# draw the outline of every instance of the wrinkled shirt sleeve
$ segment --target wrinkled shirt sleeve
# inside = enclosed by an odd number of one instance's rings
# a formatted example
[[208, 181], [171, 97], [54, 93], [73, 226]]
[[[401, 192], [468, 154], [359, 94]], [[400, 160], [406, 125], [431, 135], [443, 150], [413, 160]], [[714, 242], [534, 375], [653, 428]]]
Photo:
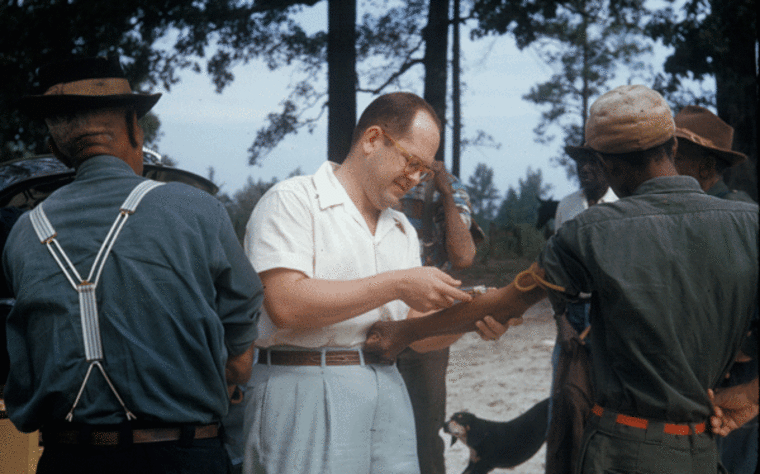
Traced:
[[214, 282], [217, 293], [216, 297], [217, 311], [224, 327], [225, 341], [230, 355], [236, 355], [246, 351], [257, 337], [257, 324], [263, 299], [263, 287], [257, 274], [244, 254], [243, 250], [238, 241], [226, 211], [222, 208], [219, 213], [221, 217], [218, 234], [220, 254], [220, 270]]
[[538, 265], [545, 271], [547, 281], [565, 288], [565, 292], [561, 293], [553, 290], [549, 291], [550, 299], [556, 310], [566, 302], [575, 300], [581, 293], [591, 293], [591, 274], [581, 260], [574, 237], [578, 235], [576, 222], [571, 220], [566, 222], [549, 240], [537, 260]]

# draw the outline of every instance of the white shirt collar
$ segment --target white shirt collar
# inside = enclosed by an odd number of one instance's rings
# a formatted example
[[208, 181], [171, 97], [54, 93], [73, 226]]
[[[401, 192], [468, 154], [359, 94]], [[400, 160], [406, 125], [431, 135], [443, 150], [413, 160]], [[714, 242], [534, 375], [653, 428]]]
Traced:
[[[337, 205], [344, 205], [347, 212], [351, 213], [354, 218], [365, 226], [367, 226], [366, 222], [356, 206], [335, 174], [335, 172], [341, 165], [328, 161], [323, 163], [313, 176], [313, 181], [317, 194], [317, 199], [319, 203], [319, 207], [321, 211]], [[401, 220], [405, 218], [403, 214], [390, 208], [381, 211], [378, 221], [375, 238], [380, 239], [395, 227], [399, 227], [405, 234], [407, 230]]]

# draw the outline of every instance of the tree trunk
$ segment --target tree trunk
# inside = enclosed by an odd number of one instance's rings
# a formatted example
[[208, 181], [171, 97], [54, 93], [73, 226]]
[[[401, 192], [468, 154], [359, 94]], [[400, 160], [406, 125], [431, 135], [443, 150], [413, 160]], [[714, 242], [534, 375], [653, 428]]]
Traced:
[[[712, 0], [711, 5], [713, 14], [718, 16], [720, 24], [725, 25], [725, 32], [729, 54], [722, 55], [715, 69], [716, 83], [716, 105], [718, 116], [734, 128], [733, 149], [747, 155], [749, 159], [744, 163], [726, 171], [724, 178], [729, 188], [746, 191], [756, 202], [758, 199], [757, 166], [757, 104], [758, 104], [756, 67], [760, 58], [756, 56], [755, 38], [751, 27], [742, 28], [737, 25], [754, 25], [755, 21], [734, 22], [738, 12], [748, 15], [756, 15], [754, 8], [745, 1], [725, 0]], [[749, 12], [744, 7], [750, 6]]]
[[356, 0], [328, 0], [328, 42], [327, 51], [328, 73], [328, 121], [327, 144], [327, 159], [341, 164], [349, 152], [351, 144], [351, 138], [356, 122], [356, 86], [357, 82], [356, 67], [355, 31], [356, 27]]
[[460, 177], [461, 137], [461, 101], [460, 78], [460, 39], [459, 35], [460, 29], [460, 0], [454, 0], [453, 7], [453, 33], [452, 56], [452, 100], [453, 116], [452, 145], [452, 158], [451, 173], [458, 178]]
[[423, 32], [426, 46], [424, 58], [425, 73], [424, 90], [424, 99], [433, 107], [442, 123], [441, 140], [435, 160], [444, 161], [445, 140], [447, 73], [448, 0], [432, 0], [429, 2], [428, 23]]

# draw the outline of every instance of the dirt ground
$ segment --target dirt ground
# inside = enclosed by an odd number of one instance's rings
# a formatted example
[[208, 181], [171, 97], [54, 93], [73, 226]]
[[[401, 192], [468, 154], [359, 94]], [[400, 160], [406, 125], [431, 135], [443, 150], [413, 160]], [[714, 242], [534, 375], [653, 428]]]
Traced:
[[[522, 325], [510, 328], [499, 341], [489, 342], [483, 341], [475, 334], [468, 334], [452, 345], [447, 380], [447, 417], [458, 411], [468, 411], [484, 419], [506, 421], [518, 416], [549, 395], [551, 378], [550, 358], [556, 335], [556, 329], [549, 303], [545, 300], [532, 308], [525, 314]], [[521, 270], [529, 265], [524, 262], [499, 262], [489, 266], [507, 270], [496, 273], [489, 271], [484, 273], [482, 268], [473, 270], [474, 275], [459, 275], [466, 284], [476, 284], [482, 281], [499, 287], [514, 277], [515, 272], [507, 267], [513, 267]], [[447, 447], [445, 455], [447, 474], [461, 474], [468, 463], [469, 451], [460, 441], [449, 447], [451, 437], [441, 431]], [[543, 474], [545, 465], [545, 445], [526, 463], [511, 469], [495, 469], [493, 473]]]

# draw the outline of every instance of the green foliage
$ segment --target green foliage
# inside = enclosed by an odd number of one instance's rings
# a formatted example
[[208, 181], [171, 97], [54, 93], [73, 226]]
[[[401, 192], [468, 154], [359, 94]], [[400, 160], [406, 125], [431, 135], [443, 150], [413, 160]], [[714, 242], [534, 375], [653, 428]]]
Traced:
[[142, 117], [138, 122], [143, 131], [144, 139], [144, 146], [151, 148], [156, 148], [158, 142], [163, 133], [159, 132], [161, 123], [159, 117], [152, 112], [150, 112]]
[[221, 193], [217, 196], [225, 206], [229, 215], [238, 238], [242, 244], [247, 223], [255, 206], [266, 191], [276, 184], [278, 181], [275, 177], [270, 181], [264, 181], [260, 179], [255, 182], [249, 177], [245, 186], [241, 189], [235, 192], [232, 197], [225, 193]]
[[[628, 73], [646, 70], [638, 59], [651, 49], [651, 42], [644, 37], [642, 23], [646, 11], [643, 7], [644, 0], [574, 0], [566, 1], [550, 0], [496, 3], [476, 0], [474, 11], [479, 16], [479, 26], [475, 35], [514, 33], [520, 49], [532, 45], [540, 58], [556, 70], [548, 81], [536, 85], [522, 98], [541, 107], [541, 120], [534, 130], [537, 143], [550, 144], [557, 138], [552, 131], [559, 127], [563, 146], [583, 144], [583, 133], [589, 105], [595, 97], [606, 91], [606, 84], [615, 77], [616, 70], [624, 67]], [[552, 160], [563, 166], [569, 178], [575, 177], [576, 170], [572, 161], [562, 152]]]
[[474, 217], [479, 224], [492, 220], [496, 210], [496, 202], [499, 198], [499, 193], [493, 182], [493, 169], [483, 163], [479, 163], [476, 167], [474, 173], [468, 180], [468, 184], [465, 184], [465, 189], [469, 195]]
[[534, 171], [529, 167], [527, 170], [525, 179], [520, 178], [518, 182], [518, 191], [510, 186], [507, 191], [504, 199], [498, 209], [494, 222], [498, 225], [534, 224], [536, 220], [539, 203], [538, 198], [545, 199], [547, 194], [551, 189], [551, 185], [543, 183], [542, 173], [540, 169]]
[[[231, 196], [226, 193], [220, 193], [216, 196], [225, 206], [229, 215], [238, 238], [242, 245], [244, 237], [247, 223], [255, 206], [264, 194], [279, 181], [276, 177], [269, 181], [260, 180], [256, 181], [249, 177], [245, 186], [241, 189], [237, 191]], [[287, 178], [303, 175], [301, 168], [299, 167], [289, 173]], [[214, 183], [214, 169], [210, 166], [208, 179]]]
[[[424, 44], [421, 34], [424, 24], [424, 14], [427, 8], [427, 1], [412, 0], [391, 8], [385, 3], [370, 2], [366, 7], [374, 12], [364, 14], [356, 27], [356, 56], [357, 82], [350, 81], [343, 88], [342, 94], [362, 92], [378, 95], [391, 86], [404, 88], [400, 82], [405, 73], [415, 66], [423, 63]], [[291, 61], [299, 61], [301, 69], [297, 74], [299, 78], [290, 88], [290, 92], [281, 104], [281, 110], [268, 115], [266, 125], [258, 130], [254, 142], [248, 151], [250, 165], [259, 162], [285, 138], [305, 128], [310, 134], [328, 107], [328, 94], [321, 81], [325, 74], [324, 68], [329, 66], [327, 59], [327, 41], [313, 41], [310, 48], [301, 48], [294, 51]], [[338, 98], [331, 113], [339, 113], [344, 101]], [[312, 37], [327, 39], [328, 31], [319, 31]], [[343, 130], [327, 133], [345, 133], [350, 137], [352, 130]], [[328, 149], [330, 140], [340, 138], [328, 136]], [[342, 157], [331, 157], [339, 161]]]
[[477, 257], [478, 261], [493, 260], [498, 261], [508, 259], [524, 258], [530, 261], [534, 261], [546, 245], [546, 239], [541, 231], [535, 228], [533, 224], [524, 223], [511, 226], [501, 226], [495, 223], [490, 224], [498, 229], [491, 230], [488, 245], [483, 245], [479, 248]]
[[[230, 71], [234, 65], [261, 57], [271, 69], [319, 49], [324, 43], [324, 35], [308, 36], [289, 16], [304, 5], [312, 5], [319, 0], [262, 1], [214, 0], [131, 0], [126, 2], [93, 0], [50, 0], [44, 1], [8, 1], [0, 3], [0, 75], [3, 79], [3, 87], [0, 93], [0, 140], [0, 162], [27, 154], [45, 152], [46, 131], [42, 123], [29, 121], [16, 111], [13, 102], [18, 98], [31, 92], [34, 71], [41, 65], [75, 55], [88, 56], [120, 54], [126, 75], [135, 90], [149, 91], [160, 84], [167, 89], [178, 81], [177, 71], [189, 68], [200, 73], [209, 45], [216, 44], [216, 50], [205, 62], [205, 69], [220, 92], [234, 77]], [[313, 65], [324, 59], [314, 55]]]

